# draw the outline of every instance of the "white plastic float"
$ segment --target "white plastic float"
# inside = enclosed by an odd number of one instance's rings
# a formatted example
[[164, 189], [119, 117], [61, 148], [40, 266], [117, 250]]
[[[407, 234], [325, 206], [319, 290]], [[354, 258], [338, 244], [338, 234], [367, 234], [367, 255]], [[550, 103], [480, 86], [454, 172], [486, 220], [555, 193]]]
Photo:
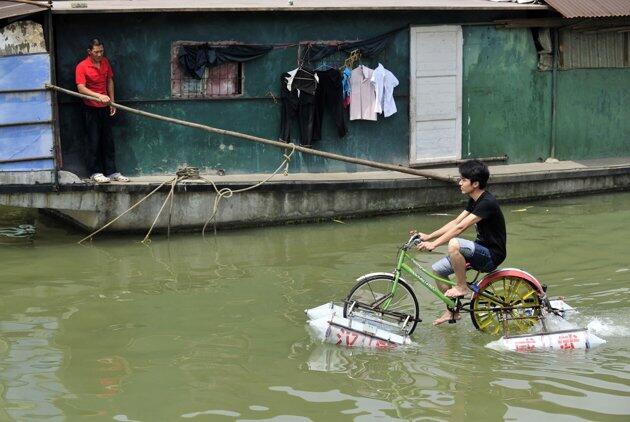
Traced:
[[[381, 320], [376, 320], [358, 316], [343, 318], [343, 307], [330, 302], [314, 308], [306, 310], [309, 328], [313, 336], [317, 339], [340, 346], [348, 348], [367, 348], [392, 349], [416, 344], [406, 334], [402, 332], [394, 325]], [[561, 299], [550, 300], [551, 307], [558, 312], [559, 316], [551, 315], [557, 319], [564, 322], [564, 328], [553, 331], [543, 332], [513, 336], [505, 336], [488, 344], [487, 347], [499, 350], [507, 350], [521, 352], [540, 350], [559, 350], [588, 349], [606, 342], [584, 328], [577, 328], [562, 319], [567, 316], [578, 312]], [[545, 322], [549, 325], [550, 319]]]
[[[487, 347], [499, 350], [508, 350], [520, 352], [524, 352], [540, 350], [561, 350], [588, 349], [607, 342], [590, 332], [585, 328], [577, 328], [564, 320], [565, 317], [578, 312], [566, 303], [562, 299], [550, 300], [551, 307], [558, 312], [558, 316], [550, 315], [545, 322], [549, 331], [527, 334], [511, 336], [505, 336], [496, 341], [489, 343]], [[554, 327], [549, 327], [553, 321]]]
[[397, 328], [383, 321], [370, 320], [356, 316], [351, 319], [343, 318], [343, 307], [330, 302], [305, 311], [309, 319], [308, 324], [314, 337], [323, 341], [348, 348], [368, 348], [391, 349], [414, 344], [408, 336], [394, 328]]

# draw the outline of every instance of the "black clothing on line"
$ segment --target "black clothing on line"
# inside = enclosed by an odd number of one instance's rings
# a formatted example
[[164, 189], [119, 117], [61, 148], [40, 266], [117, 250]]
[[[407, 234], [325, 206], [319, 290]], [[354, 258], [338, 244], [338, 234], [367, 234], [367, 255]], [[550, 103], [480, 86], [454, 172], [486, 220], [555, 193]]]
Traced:
[[202, 79], [206, 67], [210, 67], [230, 62], [243, 62], [255, 59], [266, 54], [273, 49], [273, 46], [267, 45], [245, 45], [241, 44], [222, 46], [212, 46], [208, 44], [203, 44], [199, 45], [185, 45], [180, 47], [178, 54], [178, 60], [189, 76], [198, 79]]
[[302, 92], [306, 92], [311, 95], [315, 95], [317, 88], [318, 84], [315, 78], [315, 71], [309, 68], [304, 67], [300, 67], [297, 71], [294, 78], [292, 84], [292, 91], [297, 89]]
[[480, 244], [489, 249], [494, 265], [498, 266], [506, 259], [506, 227], [504, 217], [497, 200], [490, 192], [484, 191], [480, 197], [475, 202], [471, 197], [466, 207], [466, 211], [482, 219], [476, 224], [477, 236], [475, 242]]
[[86, 167], [90, 175], [97, 173], [102, 173], [105, 175], [110, 175], [116, 173], [115, 158], [115, 148], [111, 133], [111, 122], [112, 118], [109, 114], [109, 107], [93, 107], [84, 105], [84, 116], [86, 133], [85, 152], [85, 159]]
[[343, 100], [342, 77], [340, 73], [337, 69], [329, 69], [324, 71], [317, 71], [317, 75], [319, 79], [319, 84], [315, 96], [315, 118], [313, 132], [313, 140], [320, 140], [321, 136], [324, 110], [328, 109], [334, 120], [339, 137], [344, 137], [347, 133], [347, 128], [344, 115]]
[[300, 144], [304, 146], [311, 146], [312, 140], [315, 109], [315, 96], [301, 90], [299, 97], [296, 89], [288, 90], [287, 85], [287, 79], [290, 75], [287, 73], [283, 73], [280, 79], [280, 94], [282, 107], [281, 116], [280, 140], [287, 142], [291, 141], [290, 135], [292, 122], [297, 120], [299, 124], [300, 136]]

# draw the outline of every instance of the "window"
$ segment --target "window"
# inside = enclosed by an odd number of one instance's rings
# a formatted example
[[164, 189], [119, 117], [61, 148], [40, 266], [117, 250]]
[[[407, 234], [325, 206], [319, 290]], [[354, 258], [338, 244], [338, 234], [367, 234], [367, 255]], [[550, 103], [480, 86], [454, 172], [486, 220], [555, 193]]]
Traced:
[[197, 45], [206, 43], [184, 42], [176, 42], [172, 44], [171, 53], [171, 97], [179, 99], [193, 99], [226, 98], [243, 95], [243, 64], [234, 62], [224, 64], [205, 69], [203, 76], [199, 79], [190, 76], [183, 68], [178, 60], [178, 53], [181, 46]]

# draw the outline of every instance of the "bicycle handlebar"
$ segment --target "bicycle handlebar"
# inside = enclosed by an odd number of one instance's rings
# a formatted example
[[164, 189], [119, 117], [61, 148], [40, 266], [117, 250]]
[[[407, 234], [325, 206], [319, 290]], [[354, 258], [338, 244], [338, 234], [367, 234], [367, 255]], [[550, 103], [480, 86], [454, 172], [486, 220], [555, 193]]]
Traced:
[[413, 234], [405, 244], [403, 247], [406, 250], [421, 243], [423, 241], [418, 233], [414, 234]]

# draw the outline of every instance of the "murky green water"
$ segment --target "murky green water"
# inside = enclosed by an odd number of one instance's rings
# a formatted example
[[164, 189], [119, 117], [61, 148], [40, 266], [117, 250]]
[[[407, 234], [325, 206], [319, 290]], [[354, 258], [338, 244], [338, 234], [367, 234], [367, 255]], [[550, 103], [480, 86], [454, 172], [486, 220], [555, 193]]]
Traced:
[[[0, 246], [0, 420], [109, 420], [126, 421], [223, 420], [369, 420], [373, 419], [488, 420], [627, 420], [630, 415], [630, 239], [630, 192], [505, 206], [509, 237], [507, 265], [529, 270], [549, 285], [551, 295], [561, 295], [581, 312], [576, 323], [591, 326], [608, 342], [596, 349], [522, 354], [495, 351], [485, 347], [493, 338], [476, 332], [467, 318], [453, 326], [431, 327], [430, 322], [442, 309], [424, 290], [419, 291], [425, 320], [413, 336], [419, 347], [396, 352], [349, 350], [313, 341], [306, 330], [303, 310], [342, 297], [361, 273], [391, 269], [397, 248], [410, 227], [428, 230], [446, 221], [449, 216], [420, 214], [319, 224], [224, 232], [204, 242], [199, 235], [179, 235], [170, 241], [158, 238], [148, 247], [136, 243], [142, 237], [101, 238], [86, 248], [75, 244], [82, 234], [53, 226], [37, 217], [39, 233], [32, 244], [18, 240]], [[3, 211], [2, 226], [36, 217]], [[431, 263], [437, 255], [420, 255], [421, 262]]]

